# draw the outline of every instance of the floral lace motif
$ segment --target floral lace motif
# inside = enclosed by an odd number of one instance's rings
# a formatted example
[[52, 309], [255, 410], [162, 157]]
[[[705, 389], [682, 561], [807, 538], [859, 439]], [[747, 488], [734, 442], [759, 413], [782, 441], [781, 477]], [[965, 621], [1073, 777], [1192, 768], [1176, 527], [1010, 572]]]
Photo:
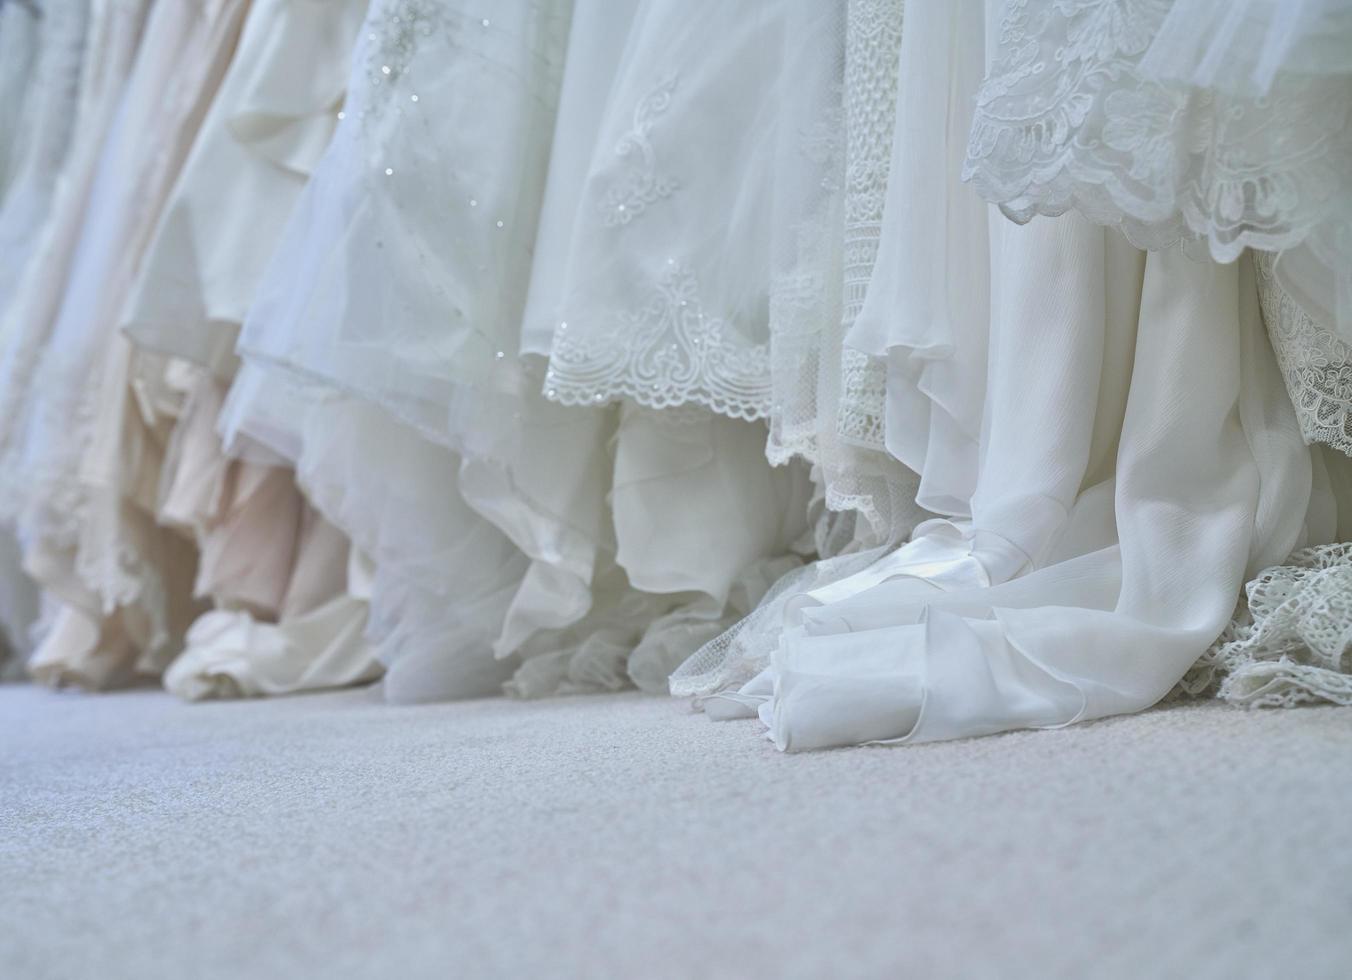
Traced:
[[1203, 238], [1216, 261], [1234, 261], [1245, 247], [1277, 251], [1310, 241], [1324, 259], [1352, 210], [1346, 188], [1352, 173], [1352, 103], [1344, 77], [1279, 74], [1267, 94], [1249, 95], [1157, 82], [1143, 76], [1138, 68], [1173, 0], [1011, 0], [1001, 31], [997, 60], [979, 94], [963, 177], [1015, 221], [1024, 222], [1036, 214], [1057, 215], [1074, 208], [1097, 222], [1118, 226], [1141, 248], [1160, 248], [1195, 236]]
[[1352, 706], [1352, 544], [1340, 543], [1303, 549], [1291, 555], [1284, 564], [1266, 569], [1248, 585], [1231, 624], [1179, 684], [1176, 693], [1187, 695], [1212, 695], [1246, 706], [1289, 706], [1306, 702], [1329, 702]]
[[545, 396], [565, 405], [602, 404], [619, 395], [653, 408], [668, 408], [687, 403], [700, 404], [720, 414], [752, 421], [764, 417], [769, 394], [768, 345], [746, 343], [734, 323], [703, 313], [696, 276], [674, 260], [669, 260], [665, 272], [656, 285], [650, 300], [636, 311], [620, 315], [613, 329], [578, 340], [565, 322], [557, 327], [545, 383]]
[[608, 188], [601, 201], [602, 218], [607, 228], [627, 224], [657, 201], [668, 197], [680, 186], [676, 178], [658, 173], [656, 154], [649, 137], [655, 120], [669, 108], [678, 79], [675, 73], [663, 77], [650, 92], [639, 101], [634, 110], [633, 125], [617, 142], [614, 151], [617, 157], [631, 164], [614, 185]]
[[837, 433], [845, 442], [868, 449], [884, 451], [885, 440], [886, 365], [883, 359], [870, 356], [855, 350], [847, 349], [842, 352], [842, 376], [841, 407], [837, 422]]
[[1281, 287], [1274, 276], [1272, 256], [1259, 253], [1255, 259], [1263, 317], [1305, 440], [1310, 443], [1323, 443], [1352, 457], [1352, 347], [1312, 318]]

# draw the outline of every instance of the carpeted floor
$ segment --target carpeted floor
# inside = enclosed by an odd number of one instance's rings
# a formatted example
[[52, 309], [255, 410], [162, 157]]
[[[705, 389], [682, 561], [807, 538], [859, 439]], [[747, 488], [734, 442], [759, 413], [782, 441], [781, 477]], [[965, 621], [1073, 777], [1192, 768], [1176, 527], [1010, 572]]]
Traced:
[[385, 707], [369, 690], [260, 702], [183, 705], [156, 691], [91, 697], [13, 686], [0, 688], [0, 977], [8, 978], [609, 977], [1352, 977], [1352, 710], [1325, 708], [1250, 713], [1213, 704], [1171, 708], [1056, 732], [1029, 732], [949, 744], [781, 756], [747, 723], [714, 724], [676, 702], [633, 695], [523, 703], [499, 700], [412, 708]]

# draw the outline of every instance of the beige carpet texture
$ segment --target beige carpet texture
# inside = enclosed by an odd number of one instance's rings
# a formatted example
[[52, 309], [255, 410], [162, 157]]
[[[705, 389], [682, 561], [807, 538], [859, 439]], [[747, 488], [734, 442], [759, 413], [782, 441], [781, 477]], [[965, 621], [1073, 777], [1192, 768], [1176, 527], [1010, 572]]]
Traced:
[[713, 723], [677, 702], [637, 695], [392, 707], [367, 690], [263, 701], [185, 705], [158, 691], [93, 696], [0, 686], [0, 978], [93, 978], [830, 977], [1034, 977], [1343, 978], [1352, 976], [1352, 711], [1332, 707], [1250, 712], [1213, 703], [1173, 707], [1058, 731], [1017, 733], [954, 743], [779, 755], [751, 722]]

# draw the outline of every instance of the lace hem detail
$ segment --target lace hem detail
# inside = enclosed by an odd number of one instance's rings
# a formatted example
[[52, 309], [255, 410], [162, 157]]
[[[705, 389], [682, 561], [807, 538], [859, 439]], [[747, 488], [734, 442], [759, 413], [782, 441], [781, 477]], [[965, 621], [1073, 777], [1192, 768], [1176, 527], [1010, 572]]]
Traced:
[[1161, 83], [1144, 76], [1139, 67], [1171, 6], [1170, 0], [1128, 0], [1055, 2], [1012, 0], [1000, 32], [999, 56], [978, 97], [963, 178], [1020, 224], [1038, 214], [1056, 216], [1074, 208], [1098, 223], [1118, 226], [1137, 247], [1156, 249], [1198, 236], [1218, 262], [1233, 262], [1246, 247], [1279, 252], [1311, 240], [1324, 253], [1333, 230], [1349, 216], [1343, 190], [1352, 171], [1352, 108], [1344, 78], [1280, 74], [1266, 94], [1247, 95]]
[[1250, 707], [1282, 707], [1315, 701], [1352, 706], [1352, 542], [1306, 548], [1291, 555], [1285, 564], [1268, 568], [1249, 584], [1230, 625], [1177, 686], [1175, 694], [1196, 696], [1209, 695]]
[[837, 433], [845, 442], [864, 448], [883, 452], [885, 447], [886, 363], [882, 358], [871, 357], [858, 351], [845, 349], [842, 356], [842, 385], [840, 413], [837, 420]]
[[733, 323], [702, 311], [697, 280], [689, 270], [671, 259], [649, 302], [636, 312], [621, 315], [614, 329], [576, 341], [566, 322], [558, 325], [544, 385], [544, 396], [563, 405], [601, 405], [622, 396], [656, 410], [697, 403], [721, 415], [753, 421], [767, 416], [770, 390], [768, 346], [742, 342]]
[[[889, 176], [897, 107], [899, 61], [904, 12], [902, 0], [853, 0], [848, 9], [844, 102], [846, 142], [845, 161], [842, 318], [841, 336], [847, 336], [861, 311], [877, 259]], [[886, 361], [848, 348], [841, 353], [841, 387], [836, 433], [843, 441], [862, 448], [885, 451]]]
[[1260, 253], [1255, 260], [1262, 313], [1290, 397], [1295, 407], [1302, 434], [1308, 443], [1323, 443], [1352, 457], [1352, 347], [1308, 315], [1280, 285], [1274, 274], [1274, 258]]

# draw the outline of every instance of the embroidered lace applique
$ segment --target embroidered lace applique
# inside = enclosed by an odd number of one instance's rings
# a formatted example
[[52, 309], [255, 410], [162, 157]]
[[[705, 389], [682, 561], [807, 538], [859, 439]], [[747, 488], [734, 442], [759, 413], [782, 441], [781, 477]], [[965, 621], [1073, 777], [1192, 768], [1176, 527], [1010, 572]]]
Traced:
[[676, 177], [658, 173], [657, 156], [649, 137], [655, 121], [669, 108], [679, 77], [674, 73], [664, 77], [635, 107], [632, 128], [617, 141], [614, 151], [617, 157], [628, 163], [628, 167], [604, 195], [601, 202], [603, 220], [608, 228], [627, 224], [656, 202], [670, 196], [680, 186]]
[[1011, 0], [1000, 33], [997, 59], [978, 96], [963, 177], [1012, 219], [1023, 223], [1036, 214], [1057, 215], [1073, 208], [1095, 221], [1120, 227], [1139, 248], [1161, 248], [1195, 236], [1203, 239], [1216, 261], [1231, 262], [1247, 247], [1275, 252], [1309, 242], [1325, 260], [1338, 244], [1334, 231], [1349, 219], [1346, 189], [1352, 169], [1352, 105], [1345, 78], [1279, 73], [1268, 92], [1257, 95], [1159, 82], [1143, 76], [1139, 66], [1172, 6], [1172, 0]]
[[579, 339], [566, 323], [556, 328], [544, 395], [565, 405], [601, 404], [621, 395], [653, 408], [668, 408], [687, 403], [700, 404], [720, 414], [752, 421], [763, 417], [768, 397], [768, 346], [747, 344], [734, 324], [702, 311], [697, 280], [687, 268], [671, 259], [648, 302], [636, 311], [619, 315], [613, 329]]

